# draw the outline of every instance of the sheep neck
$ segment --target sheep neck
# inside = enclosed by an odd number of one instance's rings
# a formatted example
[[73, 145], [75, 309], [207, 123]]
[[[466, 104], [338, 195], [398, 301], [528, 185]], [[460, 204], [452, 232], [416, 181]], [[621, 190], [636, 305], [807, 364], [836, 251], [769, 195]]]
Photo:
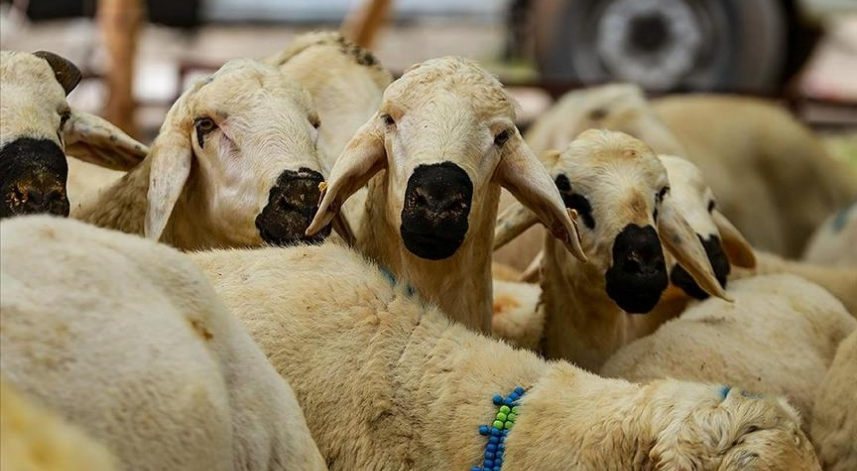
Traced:
[[547, 358], [567, 360], [591, 371], [598, 371], [608, 357], [627, 341], [628, 317], [606, 294], [602, 287], [604, 283], [600, 273], [593, 266], [580, 263], [554, 238], [547, 236], [545, 240], [545, 258], [543, 264], [542, 296], [545, 321], [542, 342], [542, 351]]
[[408, 282], [422, 298], [436, 304], [453, 319], [474, 330], [490, 334], [492, 309], [491, 255], [490, 248], [493, 242], [493, 222], [496, 218], [500, 190], [498, 185], [492, 183], [481, 205], [474, 205], [471, 216], [471, 226], [463, 243], [453, 256], [443, 260], [433, 261], [420, 258], [408, 251], [392, 221], [388, 204], [390, 193], [388, 173], [384, 171], [370, 181], [365, 213], [357, 235], [357, 247], [362, 253], [388, 268], [398, 277]]
[[151, 161], [147, 158], [113, 184], [87, 200], [74, 210], [72, 217], [100, 227], [117, 230], [128, 233], [140, 235], [144, 235], [144, 222], [147, 209], [147, 202], [146, 198], [148, 190]]

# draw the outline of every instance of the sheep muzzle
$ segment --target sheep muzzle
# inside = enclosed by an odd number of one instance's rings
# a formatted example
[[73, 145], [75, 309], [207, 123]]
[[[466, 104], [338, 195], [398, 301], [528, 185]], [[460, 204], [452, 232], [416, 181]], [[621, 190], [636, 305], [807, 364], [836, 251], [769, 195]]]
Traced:
[[629, 313], [647, 313], [653, 309], [658, 302], [669, 281], [662, 247], [657, 233], [651, 225], [643, 227], [629, 223], [615, 238], [613, 246], [613, 261], [605, 276], [607, 294], [620, 308]]
[[68, 172], [68, 165], [65, 155], [58, 145], [52, 141], [44, 139], [18, 138], [3, 147], [0, 151], [0, 194], [3, 200], [0, 204], [0, 219], [17, 215], [38, 214], [45, 213], [65, 217], [69, 215], [70, 207], [66, 192], [66, 183]]
[[286, 170], [281, 173], [276, 183], [270, 191], [268, 203], [257, 217], [255, 223], [261, 237], [266, 242], [273, 245], [284, 246], [302, 244], [320, 244], [331, 234], [331, 225], [327, 226], [315, 235], [309, 237], [305, 235], [306, 230], [318, 210], [318, 204], [321, 194], [318, 186], [325, 180], [319, 172], [306, 168], [301, 168], [297, 171]]

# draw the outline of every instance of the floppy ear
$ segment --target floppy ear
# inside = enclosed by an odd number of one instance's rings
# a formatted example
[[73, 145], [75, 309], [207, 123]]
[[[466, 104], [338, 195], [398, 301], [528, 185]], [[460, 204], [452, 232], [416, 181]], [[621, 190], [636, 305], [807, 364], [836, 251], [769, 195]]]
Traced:
[[176, 125], [169, 128], [165, 125], [155, 143], [149, 158], [151, 163], [147, 200], [148, 204], [144, 226], [144, 234], [147, 239], [159, 240], [187, 181], [192, 166], [193, 152], [189, 136], [181, 132], [181, 127]]
[[56, 79], [63, 88], [67, 96], [78, 84], [82, 77], [80, 70], [70, 61], [54, 53], [45, 51], [38, 51], [33, 53], [34, 56], [44, 59], [50, 66], [54, 72]]
[[[515, 128], [514, 135], [506, 144], [499, 164], [494, 176], [500, 185], [512, 193], [520, 203], [528, 207], [554, 236], [563, 242], [568, 250], [578, 259], [585, 262], [587, 259], [581, 247], [577, 228], [569, 216], [559, 192], [544, 166], [536, 157]], [[495, 244], [495, 249], [499, 247]]]
[[669, 193], [664, 199], [661, 205], [658, 221], [658, 234], [663, 245], [676, 260], [692, 277], [701, 288], [710, 295], [731, 301], [717, 280], [705, 250], [696, 234], [687, 222], [673, 206]]
[[712, 212], [713, 219], [720, 235], [724, 250], [731, 264], [738, 267], [754, 269], [756, 265], [756, 257], [752, 247], [735, 226], [721, 213], [717, 209]]
[[322, 195], [318, 210], [313, 220], [307, 229], [306, 234], [310, 236], [316, 233], [330, 223], [343, 204], [352, 194], [365, 185], [374, 175], [387, 166], [383, 127], [378, 113], [358, 130], [334, 164], [327, 182], [322, 191]]
[[88, 113], [73, 110], [71, 115], [63, 130], [63, 139], [65, 146], [65, 153], [70, 156], [106, 168], [122, 171], [128, 171], [137, 165], [145, 158], [149, 151], [148, 147], [133, 139], [107, 120]]

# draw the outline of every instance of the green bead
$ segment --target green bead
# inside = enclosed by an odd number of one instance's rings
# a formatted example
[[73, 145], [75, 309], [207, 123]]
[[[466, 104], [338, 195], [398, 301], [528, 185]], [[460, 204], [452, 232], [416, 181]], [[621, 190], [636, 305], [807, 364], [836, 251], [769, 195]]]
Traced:
[[511, 411], [511, 410], [508, 406], [504, 405], [500, 407], [499, 411], [505, 414], [509, 414]]
[[507, 416], [507, 420], [511, 422], [513, 422], [516, 420], [517, 416], [516, 414], [512, 413], [511, 413]]
[[496, 416], [496, 420], [503, 422], [505, 422], [507, 419], [507, 415], [501, 412], [498, 412]]
[[497, 420], [492, 423], [493, 427], [500, 429], [504, 428], [504, 422], [502, 422], [498, 420]]
[[503, 428], [510, 429], [513, 427], [514, 423], [512, 422], [506, 422]]
[[519, 413], [520, 407], [521, 406], [514, 406], [511, 410], [512, 413], [517, 414]]

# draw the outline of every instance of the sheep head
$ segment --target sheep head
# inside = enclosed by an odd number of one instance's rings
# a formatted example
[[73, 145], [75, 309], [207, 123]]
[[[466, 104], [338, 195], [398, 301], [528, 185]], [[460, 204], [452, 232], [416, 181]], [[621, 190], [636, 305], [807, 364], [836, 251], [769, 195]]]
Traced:
[[[659, 155], [661, 162], [667, 171], [671, 187], [670, 194], [677, 212], [685, 218], [700, 240], [704, 247], [717, 279], [721, 286], [725, 287], [731, 265], [746, 268], [754, 268], [755, 258], [752, 248], [743, 236], [717, 208], [713, 192], [705, 182], [701, 170], [688, 160], [673, 156]], [[671, 282], [689, 296], [699, 299], [705, 299], [709, 294], [702, 290], [690, 274], [667, 253], [666, 261]]]
[[312, 233], [328, 222], [346, 199], [382, 169], [386, 171], [387, 221], [399, 230], [404, 246], [412, 253], [424, 259], [439, 260], [451, 257], [471, 234], [475, 219], [487, 217], [483, 214], [492, 200], [496, 206], [500, 186], [507, 188], [521, 201], [577, 256], [583, 259], [574, 225], [565, 211], [558, 193], [541, 165], [523, 141], [514, 123], [515, 115], [513, 102], [499, 82], [474, 62], [462, 58], [448, 57], [427, 61], [413, 67], [387, 88], [378, 112], [358, 131], [334, 165], [328, 187], [315, 220], [307, 233]]
[[79, 69], [68, 60], [49, 52], [26, 53], [3, 51], [0, 55], [0, 162], [0, 218], [21, 214], [44, 213], [65, 216], [69, 215], [69, 204], [66, 193], [67, 167], [66, 154], [107, 167], [126, 171], [144, 159], [148, 149], [105, 120], [70, 108], [65, 96], [76, 87], [81, 78]]
[[254, 60], [231, 60], [212, 76], [199, 79], [172, 107], [152, 149], [145, 236], [156, 240], [160, 238], [177, 204], [181, 201], [186, 207], [182, 209], [207, 225], [206, 230], [213, 239], [209, 246], [256, 246], [266, 243], [278, 245], [321, 242], [331, 231], [328, 226], [317, 237], [306, 237], [304, 233], [316, 210], [323, 176], [316, 142], [320, 123], [310, 97], [296, 81], [283, 74], [274, 67]]
[[[603, 291], [623, 310], [630, 313], [648, 313], [657, 304], [669, 281], [664, 255], [664, 248], [686, 269], [705, 291], [720, 297], [727, 297], [716, 278], [703, 246], [693, 230], [677, 210], [670, 189], [667, 172], [653, 151], [642, 142], [624, 133], [600, 130], [592, 130], [582, 133], [565, 151], [545, 153], [544, 160], [567, 207], [578, 215], [582, 247], [591, 262], [580, 269], [580, 275], [587, 278], [587, 284]], [[536, 221], [521, 205], [510, 205], [499, 218], [495, 235], [495, 249], [522, 232]]]

